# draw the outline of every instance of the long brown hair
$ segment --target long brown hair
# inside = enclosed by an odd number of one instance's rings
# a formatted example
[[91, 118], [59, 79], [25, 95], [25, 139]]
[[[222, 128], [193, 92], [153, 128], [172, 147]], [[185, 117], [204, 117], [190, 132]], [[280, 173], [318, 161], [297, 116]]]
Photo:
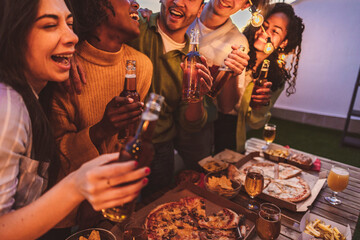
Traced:
[[0, 64], [0, 81], [16, 90], [22, 97], [30, 116], [33, 135], [32, 153], [32, 157], [40, 162], [38, 169], [39, 176], [45, 177], [41, 175], [45, 162], [50, 163], [49, 174], [49, 187], [55, 182], [56, 174], [59, 164], [59, 159], [56, 145], [50, 125], [41, 105], [32, 90], [25, 77], [25, 70], [27, 66], [25, 58], [26, 51], [29, 47], [26, 40], [35, 21], [39, 6], [39, 0], [1, 0], [0, 3]]
[[[268, 10], [265, 16], [265, 20], [275, 13], [282, 12], [288, 17], [289, 21], [287, 28], [287, 33], [286, 38], [288, 42], [286, 46], [282, 51], [286, 54], [293, 53], [293, 57], [290, 64], [290, 68], [286, 70], [285, 66], [281, 67], [277, 64], [277, 61], [279, 53], [279, 49], [277, 49], [267, 58], [271, 61], [268, 76], [268, 80], [273, 83], [272, 90], [274, 91], [284, 86], [285, 82], [289, 83], [286, 91], [287, 97], [296, 92], [296, 87], [295, 89], [299, 61], [300, 57], [301, 49], [302, 35], [305, 27], [301, 18], [296, 15], [293, 8], [290, 4], [284, 3], [277, 3], [268, 6]], [[248, 63], [247, 70], [251, 69], [255, 66], [256, 60], [256, 52], [254, 47], [255, 33], [258, 29], [248, 24], [243, 33], [247, 38], [249, 42], [250, 49], [249, 53], [250, 59]], [[261, 66], [258, 66], [257, 71], [258, 73]]]

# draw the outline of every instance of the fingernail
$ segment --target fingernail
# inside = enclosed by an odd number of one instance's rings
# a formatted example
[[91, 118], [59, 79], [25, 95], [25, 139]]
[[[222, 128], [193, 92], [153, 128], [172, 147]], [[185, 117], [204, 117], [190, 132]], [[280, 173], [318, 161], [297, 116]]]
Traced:
[[146, 174], [148, 174], [152, 171], [151, 170], [150, 168], [146, 168], [145, 171]]
[[139, 164], [136, 160], [134, 164], [135, 168], [137, 168]]
[[142, 184], [145, 185], [147, 184], [149, 180], [146, 178], [145, 177], [142, 181]]

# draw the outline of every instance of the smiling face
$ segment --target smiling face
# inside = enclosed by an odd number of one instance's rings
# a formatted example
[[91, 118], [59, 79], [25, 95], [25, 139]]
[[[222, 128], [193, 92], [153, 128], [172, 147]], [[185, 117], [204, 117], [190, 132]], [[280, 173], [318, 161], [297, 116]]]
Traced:
[[73, 18], [70, 12], [66, 6], [63, 0], [40, 0], [38, 12], [34, 23], [27, 38], [27, 49], [25, 53], [26, 64], [27, 66], [25, 72], [26, 77], [31, 86], [38, 92], [45, 86], [48, 81], [53, 81], [60, 82], [69, 79], [70, 59], [75, 51], [75, 45], [79, 40], [72, 30]]
[[286, 38], [287, 34], [287, 28], [289, 21], [288, 17], [283, 13], [282, 12], [278, 12], [273, 14], [268, 18], [268, 19], [264, 21], [263, 25], [266, 31], [266, 35], [261, 29], [261, 28], [255, 33], [255, 37], [254, 46], [257, 51], [262, 52], [264, 49], [266, 42], [266, 40], [269, 36], [275, 49], [279, 47], [283, 48], [286, 46], [287, 42]]
[[140, 34], [139, 23], [139, 18], [137, 10], [139, 9], [139, 4], [134, 0], [110, 0], [110, 2], [113, 7], [115, 14], [109, 9], [107, 9], [107, 14], [108, 16], [106, 20], [103, 25], [104, 29], [107, 29], [108, 33], [114, 36], [118, 36], [122, 41], [126, 41], [131, 40], [135, 38]]
[[217, 15], [225, 17], [229, 17], [237, 12], [237, 11], [246, 9], [247, 8], [251, 5], [250, 4], [248, 0], [212, 0], [208, 3], [211, 4], [214, 10], [214, 13]]
[[200, 16], [203, 7], [202, 0], [161, 0], [160, 25], [163, 31], [169, 35], [173, 34], [180, 31], [185, 33], [188, 27], [195, 19], [195, 18]]

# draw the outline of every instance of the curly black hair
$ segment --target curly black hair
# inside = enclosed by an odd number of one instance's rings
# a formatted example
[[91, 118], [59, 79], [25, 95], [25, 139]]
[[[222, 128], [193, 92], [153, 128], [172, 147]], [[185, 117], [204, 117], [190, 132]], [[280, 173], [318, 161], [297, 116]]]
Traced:
[[[286, 3], [277, 3], [268, 6], [265, 16], [265, 20], [275, 13], [282, 12], [288, 17], [289, 21], [287, 28], [287, 32], [286, 39], [289, 41], [283, 51], [285, 54], [294, 53], [290, 64], [290, 68], [286, 70], [285, 66], [278, 66], [277, 61], [280, 49], [276, 49], [268, 58], [270, 61], [270, 67], [267, 80], [272, 82], [272, 92], [284, 86], [286, 81], [289, 85], [286, 89], [286, 95], [289, 96], [297, 91], [295, 89], [298, 66], [301, 50], [302, 35], [305, 27], [301, 18], [296, 15], [292, 6]], [[250, 49], [249, 53], [250, 59], [246, 70], [252, 69], [255, 65], [256, 61], [256, 52], [254, 47], [255, 33], [259, 28], [255, 28], [249, 24], [245, 29], [243, 33], [248, 38]], [[255, 76], [259, 73], [261, 66], [259, 65], [256, 71]]]
[[68, 6], [74, 16], [74, 32], [79, 36], [79, 42], [93, 38], [97, 38], [93, 33], [94, 29], [102, 23], [108, 16], [106, 10], [109, 9], [115, 17], [115, 11], [112, 5], [109, 0], [65, 0]]

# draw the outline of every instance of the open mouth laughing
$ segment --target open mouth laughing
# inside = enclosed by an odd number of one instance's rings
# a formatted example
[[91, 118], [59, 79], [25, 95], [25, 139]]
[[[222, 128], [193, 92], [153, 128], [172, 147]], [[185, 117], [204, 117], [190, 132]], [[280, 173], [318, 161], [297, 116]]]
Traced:
[[57, 55], [53, 55], [51, 56], [52, 60], [56, 62], [58, 64], [64, 67], [66, 67], [70, 66], [70, 59], [72, 58], [73, 54], [61, 54]]
[[130, 13], [130, 16], [133, 20], [138, 21], [139, 19], [138, 13], [137, 12], [134, 12]]
[[222, 0], [219, 0], [220, 7], [221, 6], [225, 8], [227, 8], [232, 7], [230, 5], [226, 3]]
[[181, 18], [184, 16], [184, 13], [181, 11], [175, 8], [170, 8], [169, 11], [170, 15], [174, 18], [180, 19]]

